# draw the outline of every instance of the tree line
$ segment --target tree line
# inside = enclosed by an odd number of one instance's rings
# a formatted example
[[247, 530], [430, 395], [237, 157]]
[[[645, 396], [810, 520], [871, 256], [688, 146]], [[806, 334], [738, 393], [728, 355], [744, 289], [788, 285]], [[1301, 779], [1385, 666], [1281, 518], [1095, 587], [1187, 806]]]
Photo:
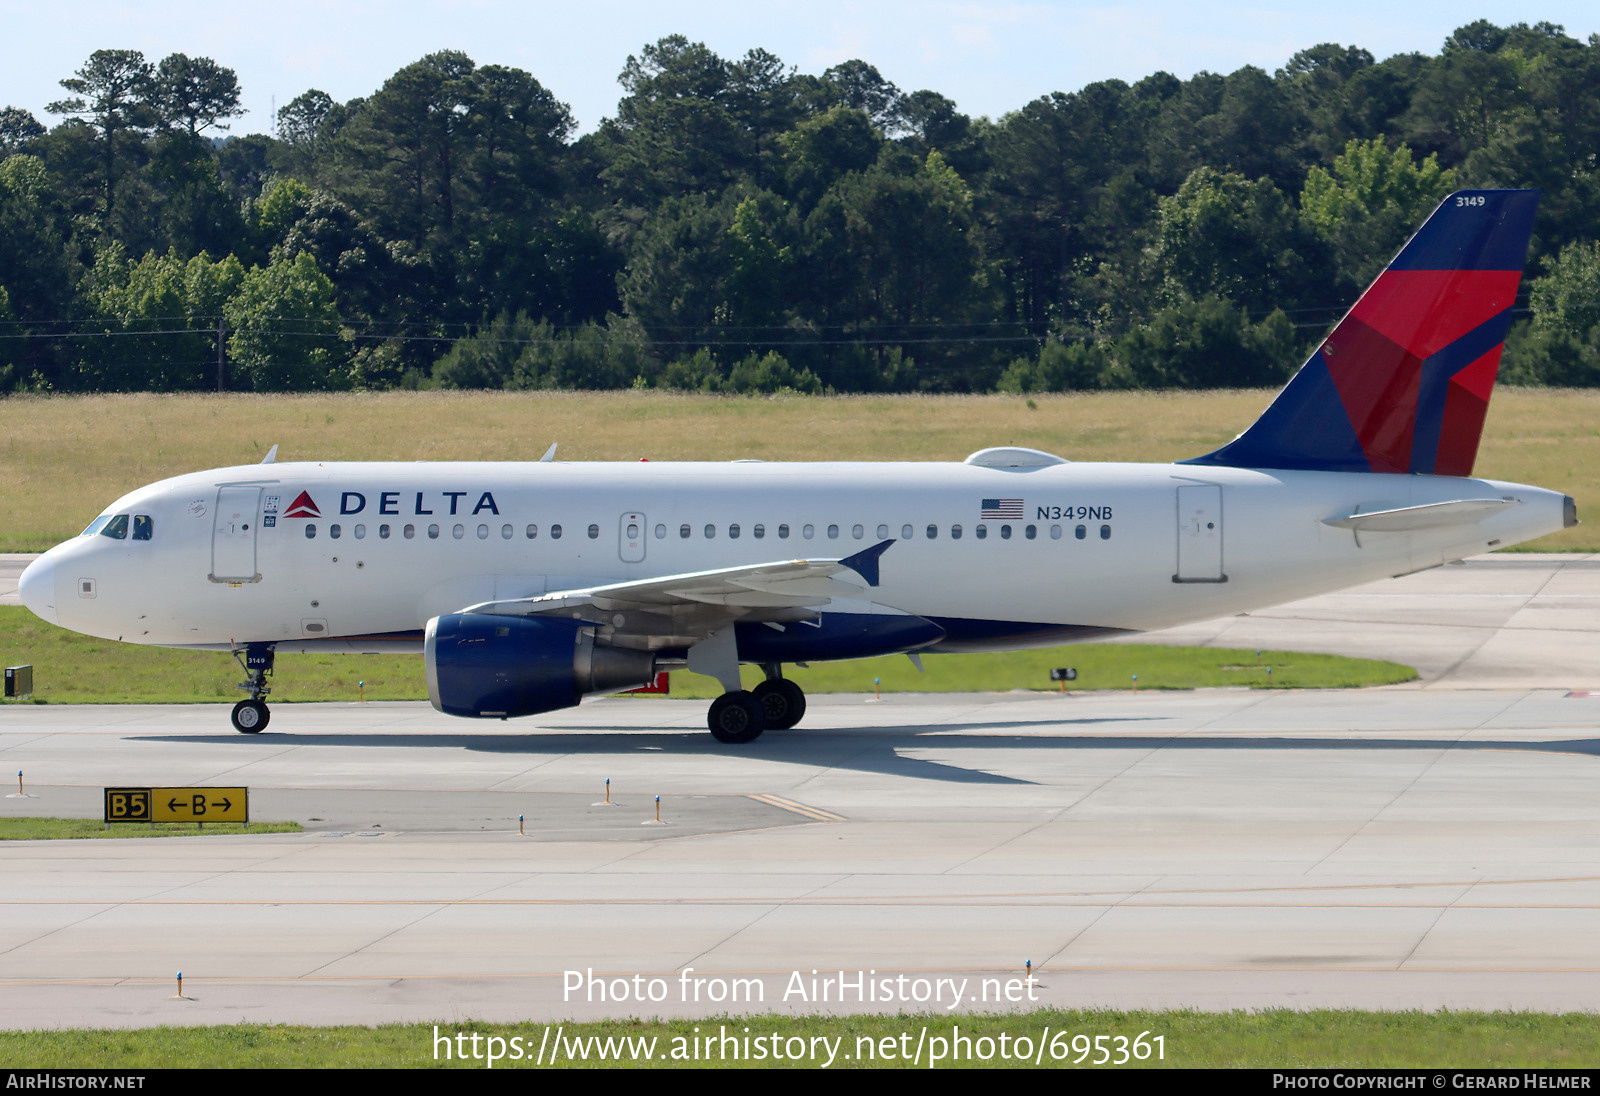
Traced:
[[1544, 190], [1522, 310], [1501, 369], [1504, 380], [1527, 384], [1600, 385], [1600, 35], [1581, 43], [1550, 23], [1502, 27], [1481, 20], [1454, 31], [1436, 55], [1402, 54], [1379, 62], [1363, 48], [1323, 44], [1296, 53], [1281, 69], [1105, 81], [1043, 97], [996, 120], [969, 117], [936, 90], [902, 91], [860, 59], [808, 76], [759, 48], [732, 60], [679, 36], [660, 39], [626, 60], [616, 115], [579, 138], [569, 108], [529, 73], [440, 51], [401, 69], [369, 96], [342, 103], [311, 89], [278, 111], [274, 135], [227, 133], [240, 111], [236, 74], [211, 59], [102, 49], [62, 83], [53, 129], [14, 106], [0, 111], [0, 391], [671, 387], [725, 392], [1002, 391], [1264, 385], [1281, 382], [1444, 194], [1460, 186], [1535, 186]]

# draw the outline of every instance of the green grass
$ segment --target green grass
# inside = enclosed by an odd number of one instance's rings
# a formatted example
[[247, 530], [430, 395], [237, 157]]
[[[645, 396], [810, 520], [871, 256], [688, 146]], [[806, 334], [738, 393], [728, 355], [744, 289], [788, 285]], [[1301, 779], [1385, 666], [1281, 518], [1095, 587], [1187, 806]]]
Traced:
[[[1230, 687], [1275, 688], [1349, 688], [1408, 682], [1417, 679], [1416, 670], [1396, 663], [1331, 655], [1267, 651], [1243, 650], [1139, 644], [1085, 644], [1023, 652], [922, 655], [923, 674], [903, 655], [784, 668], [784, 673], [809, 693], [927, 692], [1057, 691], [1060, 686], [1050, 680], [1051, 668], [1076, 668], [1079, 677], [1066, 685], [1069, 691], [1131, 689], [1151, 689], [1184, 689]], [[686, 673], [672, 675], [673, 696], [707, 698], [718, 696], [722, 687], [713, 679]], [[743, 667], [742, 676], [747, 689], [763, 679], [758, 667]]]
[[[32, 664], [35, 703], [212, 703], [242, 699], [246, 694], [235, 687], [245, 676], [229, 653], [147, 647], [79, 635], [39, 620], [24, 608], [0, 605], [0, 655], [5, 665]], [[370, 700], [404, 700], [427, 699], [421, 656], [368, 656], [333, 654], [287, 654], [278, 656], [270, 701], [356, 701], [359, 683], [365, 681], [364, 698]]]
[[[722, 397], [670, 392], [451, 392], [288, 395], [141, 394], [5, 399], [6, 428], [0, 436], [0, 551], [38, 551], [75, 535], [108, 504], [128, 491], [165, 477], [216, 467], [259, 462], [274, 443], [282, 460], [536, 460], [553, 440], [563, 460], [866, 460], [958, 461], [986, 445], [1027, 445], [1081, 461], [1169, 462], [1209, 452], [1247, 428], [1273, 398], [1270, 390], [1201, 392], [1113, 392], [1031, 396]], [[1480, 476], [1542, 486], [1574, 496], [1581, 516], [1600, 509], [1600, 390], [1502, 389], [1490, 406], [1475, 471]], [[1600, 525], [1591, 522], [1539, 539], [1534, 551], [1600, 551]]]
[[[1087, 644], [1007, 654], [923, 655], [924, 675], [904, 655], [824, 664], [784, 671], [810, 693], [873, 692], [877, 678], [884, 692], [980, 692], [1057, 689], [1048, 676], [1053, 667], [1074, 667], [1080, 673], [1071, 690], [1130, 689], [1137, 674], [1139, 688], [1182, 689], [1209, 687], [1342, 688], [1406, 682], [1417, 678], [1413, 669], [1393, 663], [1325, 655], [1262, 651], [1258, 663], [1256, 651], [1111, 644]], [[239, 699], [242, 673], [228, 653], [155, 648], [85, 637], [41, 621], [23, 607], [0, 607], [0, 656], [6, 665], [32, 664], [36, 703], [215, 703]], [[285, 654], [278, 656], [270, 701], [355, 701], [360, 681], [367, 700], [426, 700], [422, 659], [413, 655]], [[673, 696], [710, 699], [722, 691], [714, 680], [685, 672], [672, 674]], [[762, 679], [758, 669], [745, 668], [746, 687]]]
[[[972, 1039], [975, 1054], [982, 1039], [1029, 1037], [1037, 1054], [1043, 1032], [1065, 1033], [1063, 1067], [1076, 1065], [1072, 1036], [1087, 1036], [1090, 1059], [1094, 1035], [1162, 1038], [1162, 1055], [1116, 1068], [1539, 1068], [1592, 1069], [1600, 1064], [1600, 1016], [1585, 1014], [1446, 1012], [1289, 1011], [1211, 1013], [1041, 1010], [1017, 1015], [984, 1014], [822, 1017], [777, 1015], [674, 1021], [623, 1020], [562, 1025], [562, 1041], [593, 1036], [656, 1039], [655, 1063], [702, 1067], [720, 1062], [669, 1060], [677, 1041], [720, 1035], [723, 1024], [735, 1035], [840, 1039], [836, 1068], [870, 1066], [908, 1067], [908, 1061], [862, 1061], [857, 1042], [889, 1039], [914, 1050], [925, 1027], [930, 1048], [958, 1033]], [[448, 1040], [462, 1032], [469, 1058], [434, 1059], [435, 1024], [325, 1027], [244, 1025], [107, 1031], [65, 1030], [0, 1033], [0, 1059], [13, 1069], [84, 1068], [128, 1070], [166, 1068], [484, 1068], [489, 1038], [519, 1039], [529, 1061], [500, 1061], [499, 1068], [528, 1068], [545, 1037], [546, 1024], [482, 1024], [469, 1020], [437, 1024], [438, 1034]], [[957, 1064], [984, 1067], [1034, 1064], [996, 1058]], [[206, 984], [190, 980], [184, 993], [204, 1000]], [[471, 1058], [471, 1034], [481, 1034], [478, 1059]], [[726, 1064], [766, 1067], [770, 1060]], [[593, 1058], [578, 1064], [591, 1068], [601, 1064]], [[549, 1039], [555, 1041], [558, 1025], [550, 1024]]]
[[134, 838], [231, 834], [294, 833], [302, 832], [301, 824], [294, 822], [234, 823], [163, 823], [149, 824], [119, 823], [107, 828], [102, 820], [34, 817], [0, 818], [0, 841], [15, 840]]

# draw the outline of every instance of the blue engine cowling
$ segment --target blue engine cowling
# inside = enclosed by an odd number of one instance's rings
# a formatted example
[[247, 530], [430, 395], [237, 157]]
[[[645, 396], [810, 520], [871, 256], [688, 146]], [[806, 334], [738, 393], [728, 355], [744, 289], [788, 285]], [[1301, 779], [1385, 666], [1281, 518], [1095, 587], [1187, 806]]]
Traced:
[[649, 685], [654, 676], [654, 656], [648, 652], [594, 645], [591, 626], [578, 621], [476, 614], [451, 614], [430, 619], [425, 632], [424, 657], [430, 701], [437, 710], [454, 716], [504, 718], [534, 714], [576, 705], [583, 694]]

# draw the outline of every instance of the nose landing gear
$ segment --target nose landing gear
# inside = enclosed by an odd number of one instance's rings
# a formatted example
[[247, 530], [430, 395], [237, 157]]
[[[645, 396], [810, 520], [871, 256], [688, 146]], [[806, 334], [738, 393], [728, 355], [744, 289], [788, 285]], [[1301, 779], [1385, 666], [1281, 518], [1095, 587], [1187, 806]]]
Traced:
[[251, 734], [258, 733], [266, 727], [270, 719], [270, 712], [266, 704], [259, 700], [240, 700], [232, 709], [231, 720], [236, 730], [242, 733]]
[[272, 691], [265, 679], [272, 674], [275, 654], [273, 645], [252, 645], [245, 646], [242, 652], [236, 648], [232, 653], [246, 673], [248, 679], [236, 686], [249, 692], [249, 699], [240, 701], [232, 708], [231, 721], [237, 732], [249, 734], [260, 733], [268, 724], [271, 713], [262, 698]]

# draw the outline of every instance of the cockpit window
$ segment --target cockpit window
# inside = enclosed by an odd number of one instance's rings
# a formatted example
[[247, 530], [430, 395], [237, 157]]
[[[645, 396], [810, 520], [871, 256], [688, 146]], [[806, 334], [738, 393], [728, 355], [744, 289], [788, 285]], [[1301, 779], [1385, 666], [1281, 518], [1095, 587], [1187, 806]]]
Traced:
[[132, 539], [138, 541], [147, 541], [152, 539], [153, 531], [153, 519], [148, 515], [134, 515], [132, 527]]
[[100, 532], [111, 519], [113, 515], [101, 515], [88, 525], [81, 535], [86, 536], [94, 535]]
[[123, 514], [114, 516], [101, 531], [100, 535], [119, 540], [126, 539], [128, 531], [129, 515]]

